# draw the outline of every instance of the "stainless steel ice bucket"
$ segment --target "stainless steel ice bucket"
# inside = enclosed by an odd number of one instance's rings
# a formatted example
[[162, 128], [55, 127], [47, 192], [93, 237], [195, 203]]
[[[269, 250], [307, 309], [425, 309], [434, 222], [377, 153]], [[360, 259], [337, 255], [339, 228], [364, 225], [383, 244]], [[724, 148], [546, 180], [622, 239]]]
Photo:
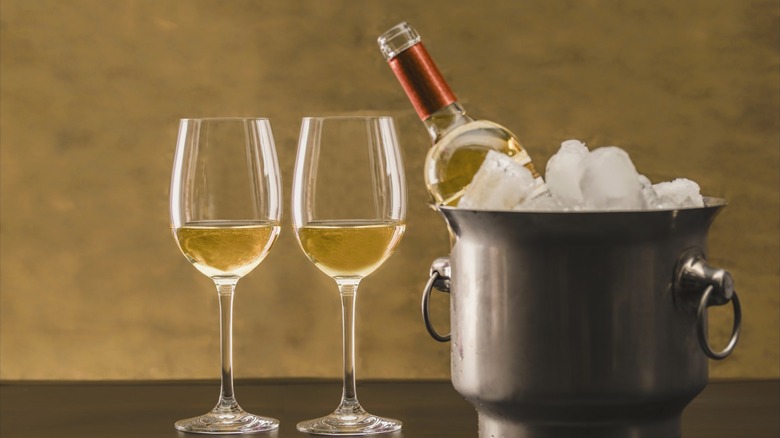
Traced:
[[[436, 333], [427, 314], [431, 288], [451, 291], [451, 377], [455, 389], [478, 409], [480, 438], [560, 438], [564, 437], [633, 438], [680, 437], [680, 417], [685, 406], [705, 387], [708, 379], [708, 356], [718, 360], [728, 355], [735, 346], [741, 322], [741, 311], [730, 273], [707, 264], [705, 246], [709, 225], [726, 202], [708, 197], [704, 208], [632, 212], [498, 212], [440, 208], [455, 238], [450, 257], [435, 261], [423, 298], [423, 316], [430, 333], [441, 341], [450, 338]], [[734, 308], [732, 338], [723, 351], [714, 351], [707, 339], [707, 307], [730, 303]]]

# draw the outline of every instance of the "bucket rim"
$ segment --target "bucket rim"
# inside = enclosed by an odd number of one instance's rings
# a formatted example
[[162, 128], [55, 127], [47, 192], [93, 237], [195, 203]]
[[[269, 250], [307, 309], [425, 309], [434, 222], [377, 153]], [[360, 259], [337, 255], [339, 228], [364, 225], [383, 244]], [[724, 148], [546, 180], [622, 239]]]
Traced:
[[684, 211], [692, 211], [713, 209], [719, 209], [728, 205], [727, 199], [723, 198], [703, 196], [704, 206], [700, 207], [689, 207], [662, 209], [645, 209], [587, 210], [501, 210], [479, 209], [468, 209], [450, 206], [434, 206], [434, 209], [444, 212], [455, 212], [460, 211], [464, 212], [506, 214], [511, 215], [517, 214], [524, 215], [602, 215], [606, 214], [610, 215], [623, 214], [665, 214]]

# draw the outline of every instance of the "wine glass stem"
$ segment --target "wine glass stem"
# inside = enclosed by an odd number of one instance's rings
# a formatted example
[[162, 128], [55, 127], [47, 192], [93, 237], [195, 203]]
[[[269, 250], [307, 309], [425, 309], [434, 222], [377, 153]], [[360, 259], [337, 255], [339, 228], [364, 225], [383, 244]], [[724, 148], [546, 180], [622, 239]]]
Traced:
[[342, 399], [337, 411], [348, 412], [354, 412], [361, 409], [357, 398], [356, 389], [355, 366], [355, 306], [359, 281], [354, 281], [338, 280], [338, 285], [340, 293], [342, 306], [343, 348], [343, 356], [344, 374]]
[[220, 303], [220, 334], [221, 338], [220, 343], [222, 368], [221, 373], [221, 390], [220, 399], [216, 409], [225, 410], [232, 410], [237, 408], [237, 403], [234, 396], [232, 361], [232, 320], [233, 300], [236, 283], [235, 281], [227, 282], [216, 281], [217, 290]]

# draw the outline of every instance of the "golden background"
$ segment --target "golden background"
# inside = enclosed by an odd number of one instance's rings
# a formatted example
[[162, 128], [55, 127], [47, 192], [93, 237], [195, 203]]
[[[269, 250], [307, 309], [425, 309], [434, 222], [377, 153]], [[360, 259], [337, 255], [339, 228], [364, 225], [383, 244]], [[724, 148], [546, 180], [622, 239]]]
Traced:
[[[563, 140], [577, 138], [593, 146], [617, 145], [627, 149], [639, 170], [656, 182], [682, 176], [698, 181], [704, 193], [730, 200], [711, 228], [709, 261], [732, 272], [744, 306], [744, 330], [736, 352], [724, 362], [711, 362], [712, 378], [780, 378], [779, 231], [779, 19], [777, 0], [544, 1], [540, 0], [463, 1], [233, 0], [3, 0], [0, 7], [1, 75], [0, 379], [215, 379], [219, 374], [217, 298], [210, 280], [197, 272], [180, 254], [169, 231], [168, 186], [179, 117], [262, 116], [271, 118], [285, 185], [285, 229], [267, 260], [238, 285], [235, 314], [235, 377], [338, 377], [341, 371], [340, 310], [335, 285], [304, 258], [289, 227], [290, 183], [301, 116], [375, 110], [396, 116], [405, 159], [409, 192], [408, 231], [397, 253], [363, 285], [358, 303], [358, 378], [448, 378], [450, 345], [436, 343], [425, 333], [419, 313], [420, 294], [432, 259], [447, 254], [448, 243], [443, 220], [427, 206], [421, 168], [428, 145], [427, 135], [377, 48], [376, 36], [403, 19], [417, 27], [444, 75], [470, 113], [505, 124], [519, 136], [541, 169]], [[730, 327], [730, 308], [712, 309], [712, 343], [723, 346]], [[446, 329], [447, 297], [436, 293], [434, 318]]]

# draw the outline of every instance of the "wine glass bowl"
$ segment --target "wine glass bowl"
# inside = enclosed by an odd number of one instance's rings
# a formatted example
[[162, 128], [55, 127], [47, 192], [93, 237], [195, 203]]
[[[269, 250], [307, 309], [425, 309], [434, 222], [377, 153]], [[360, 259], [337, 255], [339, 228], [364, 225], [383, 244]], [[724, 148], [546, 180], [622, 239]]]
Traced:
[[281, 189], [279, 170], [270, 124], [267, 119], [249, 118], [181, 119], [171, 180], [170, 205], [171, 230], [182, 253], [199, 271], [214, 281], [219, 296], [222, 371], [220, 396], [217, 405], [207, 414], [175, 422], [176, 429], [186, 432], [214, 434], [260, 432], [278, 429], [278, 420], [248, 413], [239, 406], [234, 396], [232, 352], [232, 310], [235, 287], [238, 281], [262, 262], [280, 233]]
[[298, 423], [297, 428], [301, 432], [326, 435], [365, 435], [398, 431], [402, 425], [400, 421], [370, 414], [358, 403], [355, 380], [355, 306], [358, 287], [363, 279], [372, 273], [388, 259], [398, 245], [405, 230], [406, 192], [402, 161], [392, 117], [383, 116], [339, 116], [335, 117], [306, 117], [302, 122], [293, 183], [293, 225], [300, 247], [316, 267], [336, 281], [342, 304], [344, 385], [340, 404], [330, 415]]

